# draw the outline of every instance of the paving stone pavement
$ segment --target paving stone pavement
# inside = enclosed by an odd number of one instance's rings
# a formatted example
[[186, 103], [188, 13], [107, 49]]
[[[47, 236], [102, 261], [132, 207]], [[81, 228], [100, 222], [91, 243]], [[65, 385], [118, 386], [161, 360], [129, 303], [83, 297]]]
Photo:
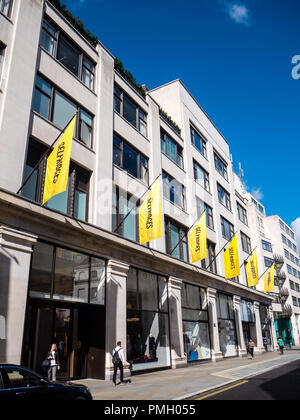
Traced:
[[95, 400], [178, 400], [192, 397], [194, 395], [209, 391], [231, 383], [244, 378], [257, 375], [269, 370], [277, 368], [283, 365], [300, 359], [300, 349], [286, 351], [283, 356], [276, 352], [271, 352], [256, 356], [253, 360], [236, 358], [221, 361], [217, 363], [203, 363], [194, 365], [176, 370], [168, 370], [137, 375], [132, 377], [132, 383], [115, 387], [111, 381], [103, 381], [90, 379], [75, 381], [77, 383], [81, 383], [88, 386]]

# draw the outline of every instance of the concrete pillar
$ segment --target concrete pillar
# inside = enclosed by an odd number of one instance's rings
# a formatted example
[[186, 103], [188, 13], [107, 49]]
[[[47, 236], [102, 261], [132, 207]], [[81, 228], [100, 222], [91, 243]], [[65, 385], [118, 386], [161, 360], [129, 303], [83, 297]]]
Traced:
[[274, 349], [274, 351], [280, 350], [279, 349], [275, 325], [273, 309], [272, 307], [269, 307], [270, 328], [271, 333], [271, 337]]
[[217, 298], [217, 290], [208, 287], [207, 292], [208, 304], [209, 318], [210, 326], [210, 330], [212, 349], [212, 361], [214, 362], [224, 359], [220, 349], [219, 332], [218, 326], [217, 309], [217, 304], [216, 300]]
[[33, 235], [4, 226], [0, 226], [0, 361], [5, 362], [19, 364], [21, 363], [22, 346], [24, 327], [30, 268], [33, 245], [36, 243], [37, 237]]
[[234, 296], [233, 299], [233, 304], [235, 315], [236, 329], [238, 345], [238, 351], [239, 357], [245, 357], [247, 356], [247, 352], [246, 345], [243, 332], [242, 320], [241, 311], [241, 300], [240, 296]]
[[187, 366], [187, 358], [184, 353], [183, 331], [182, 310], [181, 295], [182, 281], [174, 277], [170, 277], [168, 284], [169, 308], [170, 334], [171, 355], [172, 361], [171, 359], [172, 368], [174, 369]]
[[[114, 260], [109, 260], [107, 266], [106, 302], [106, 336], [105, 347], [106, 351], [105, 362], [105, 379], [110, 380], [113, 374], [112, 353], [117, 341], [121, 341], [125, 357], [126, 359], [127, 325], [127, 308], [126, 304], [127, 300], [126, 293], [127, 276], [129, 268], [129, 264]], [[130, 375], [129, 369], [124, 369], [124, 376]]]
[[256, 337], [256, 347], [255, 352], [256, 354], [260, 354], [264, 353], [265, 350], [263, 345], [262, 328], [260, 314], [260, 303], [258, 302], [254, 302], [255, 325]]

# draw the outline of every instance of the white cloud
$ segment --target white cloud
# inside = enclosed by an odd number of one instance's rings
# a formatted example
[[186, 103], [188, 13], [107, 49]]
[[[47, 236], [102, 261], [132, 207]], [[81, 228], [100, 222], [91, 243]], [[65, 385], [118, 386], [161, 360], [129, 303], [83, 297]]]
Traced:
[[250, 26], [251, 22], [251, 13], [249, 8], [244, 4], [240, 2], [233, 1], [227, 0], [220, 0], [221, 5], [222, 4], [230, 18], [237, 24], [241, 24], [245, 26]]
[[252, 189], [251, 194], [259, 201], [261, 201], [264, 197], [264, 196], [263, 192], [262, 192], [260, 187], [256, 189]]
[[300, 255], [300, 217], [293, 222], [292, 222], [291, 226], [292, 228], [295, 232], [298, 246], [298, 251]]

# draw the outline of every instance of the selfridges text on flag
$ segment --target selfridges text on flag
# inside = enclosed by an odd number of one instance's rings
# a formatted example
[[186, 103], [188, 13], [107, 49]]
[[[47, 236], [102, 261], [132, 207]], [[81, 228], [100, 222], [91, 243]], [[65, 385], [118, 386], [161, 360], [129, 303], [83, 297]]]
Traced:
[[205, 211], [192, 231], [190, 235], [191, 262], [194, 263], [202, 260], [207, 258], [207, 228], [206, 215], [206, 211]]
[[232, 241], [224, 253], [225, 278], [227, 279], [231, 279], [240, 275], [240, 266], [239, 261], [238, 244], [237, 235], [235, 235]]
[[259, 282], [258, 271], [258, 266], [257, 251], [255, 250], [249, 261], [246, 265], [246, 269], [248, 282], [248, 286], [251, 287], [257, 286]]

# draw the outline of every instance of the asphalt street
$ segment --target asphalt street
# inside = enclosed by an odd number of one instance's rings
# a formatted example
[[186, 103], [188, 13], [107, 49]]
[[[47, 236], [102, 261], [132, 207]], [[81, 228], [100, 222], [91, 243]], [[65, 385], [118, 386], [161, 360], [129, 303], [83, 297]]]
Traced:
[[266, 401], [270, 400], [283, 401], [300, 401], [300, 360], [257, 376], [240, 381], [218, 390], [213, 391], [206, 394], [200, 395], [194, 398], [196, 400], [224, 401], [229, 400], [248, 400], [257, 401], [261, 400]]

